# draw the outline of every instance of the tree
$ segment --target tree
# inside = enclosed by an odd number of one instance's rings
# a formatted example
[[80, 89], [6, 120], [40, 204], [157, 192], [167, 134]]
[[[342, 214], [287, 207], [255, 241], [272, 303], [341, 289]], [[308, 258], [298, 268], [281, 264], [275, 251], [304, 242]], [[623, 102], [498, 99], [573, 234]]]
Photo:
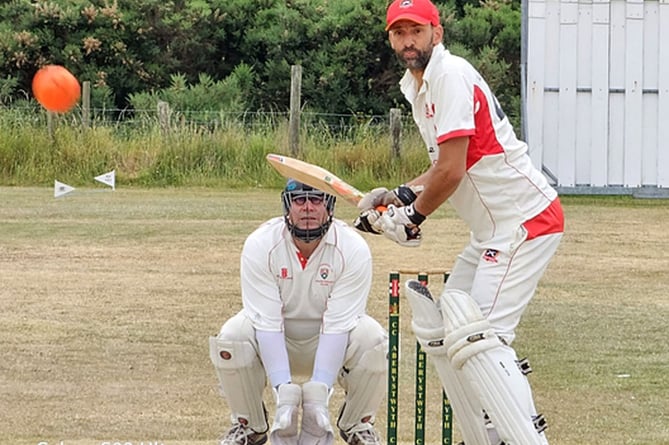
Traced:
[[[374, 0], [122, 0], [15, 0], [0, 4], [0, 15], [5, 19], [0, 26], [0, 68], [6, 77], [0, 81], [0, 100], [6, 103], [25, 96], [36, 69], [47, 63], [65, 64], [81, 81], [88, 80], [93, 84], [94, 108], [111, 100], [116, 107], [125, 108], [144, 95], [157, 97], [173, 88], [177, 79], [189, 86], [190, 104], [203, 100], [210, 105], [215, 95], [201, 97], [199, 92], [220, 82], [230, 82], [243, 72], [244, 85], [239, 102], [251, 110], [287, 110], [289, 106], [290, 66], [296, 64], [303, 65], [303, 104], [314, 112], [385, 114], [390, 107], [406, 105], [397, 85], [403, 70], [396, 61], [384, 31], [386, 2]], [[479, 5], [471, 0], [438, 1], [445, 30], [445, 43], [452, 52], [468, 57], [488, 80], [508, 114], [514, 115], [518, 104], [519, 86], [520, 22], [519, 0], [489, 0]], [[221, 97], [220, 108], [233, 103]]]

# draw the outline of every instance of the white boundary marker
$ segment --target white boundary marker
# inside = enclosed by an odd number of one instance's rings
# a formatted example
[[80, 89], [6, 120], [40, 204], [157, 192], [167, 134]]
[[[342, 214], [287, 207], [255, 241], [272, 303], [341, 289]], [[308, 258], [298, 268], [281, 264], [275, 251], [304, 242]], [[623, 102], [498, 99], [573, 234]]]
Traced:
[[[75, 188], [69, 185], [59, 181], [55, 179], [54, 184], [54, 198], [58, 198], [75, 191]], [[108, 186], [113, 190], [115, 190], [115, 170], [94, 177], [95, 180]], [[101, 189], [96, 191], [102, 191]]]
[[56, 179], [54, 182], [54, 197], [57, 198], [65, 195], [75, 190], [75, 188], [64, 183], [60, 182]]
[[112, 171], [105, 173], [95, 177], [94, 179], [97, 181], [109, 186], [114, 190], [115, 190], [115, 170], [112, 170]]

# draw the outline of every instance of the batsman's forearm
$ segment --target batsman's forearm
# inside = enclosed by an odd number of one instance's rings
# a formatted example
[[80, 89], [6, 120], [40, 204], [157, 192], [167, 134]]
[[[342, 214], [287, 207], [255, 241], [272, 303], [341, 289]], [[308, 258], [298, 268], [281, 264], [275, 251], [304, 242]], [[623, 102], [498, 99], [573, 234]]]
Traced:
[[464, 136], [450, 139], [439, 144], [439, 157], [425, 174], [424, 182], [425, 188], [414, 204], [414, 209], [422, 215], [427, 216], [431, 214], [453, 194], [466, 174], [466, 166], [469, 138]]
[[462, 175], [435, 166], [428, 171], [428, 176], [423, 190], [418, 196], [414, 204], [415, 210], [423, 216], [429, 216], [438, 208], [454, 193], [462, 179]]
[[405, 183], [405, 185], [409, 186], [413, 189], [416, 194], [420, 193], [426, 182], [429, 175], [430, 169], [410, 181]]

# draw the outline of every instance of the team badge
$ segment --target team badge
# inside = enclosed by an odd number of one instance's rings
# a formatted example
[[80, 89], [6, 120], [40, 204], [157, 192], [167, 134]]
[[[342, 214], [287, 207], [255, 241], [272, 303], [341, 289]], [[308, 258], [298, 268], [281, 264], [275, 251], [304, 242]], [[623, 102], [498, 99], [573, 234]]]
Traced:
[[498, 261], [499, 251], [494, 249], [486, 249], [483, 255], [483, 259], [488, 262], [493, 263], [498, 263]]
[[321, 263], [318, 267], [318, 275], [315, 280], [316, 283], [321, 286], [330, 286], [334, 285], [335, 275], [331, 264], [325, 263]]

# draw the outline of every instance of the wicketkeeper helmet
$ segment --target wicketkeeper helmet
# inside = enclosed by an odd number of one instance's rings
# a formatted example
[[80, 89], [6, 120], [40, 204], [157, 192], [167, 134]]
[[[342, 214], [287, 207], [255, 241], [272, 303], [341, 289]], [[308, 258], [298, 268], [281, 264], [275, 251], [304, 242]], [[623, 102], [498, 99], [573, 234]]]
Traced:
[[[284, 218], [287, 226], [292, 235], [306, 242], [310, 242], [321, 238], [328, 230], [332, 222], [336, 198], [334, 196], [290, 178], [281, 194], [284, 213]], [[313, 229], [301, 229], [297, 227], [290, 221], [289, 212], [292, 201], [297, 198], [303, 197], [309, 199], [310, 195], [320, 197], [324, 200], [326, 208], [328, 212], [328, 218], [319, 228]]]

